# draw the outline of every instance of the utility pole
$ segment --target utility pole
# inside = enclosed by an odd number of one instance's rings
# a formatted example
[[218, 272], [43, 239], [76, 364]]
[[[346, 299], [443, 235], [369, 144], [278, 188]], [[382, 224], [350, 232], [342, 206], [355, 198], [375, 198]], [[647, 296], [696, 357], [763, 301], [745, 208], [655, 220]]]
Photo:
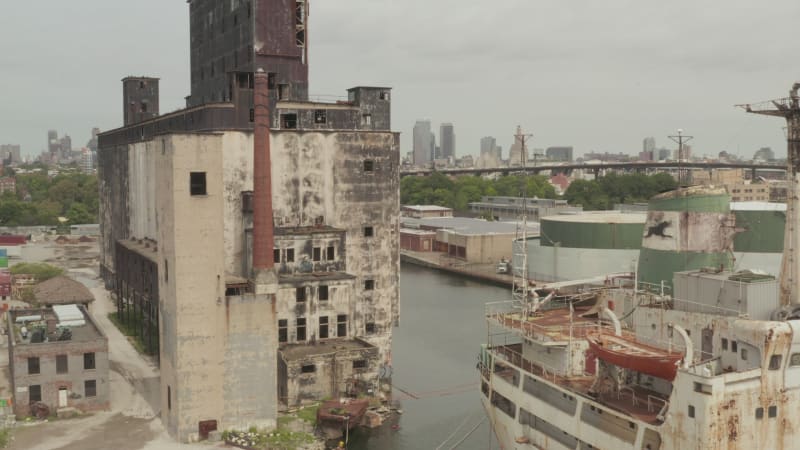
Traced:
[[678, 180], [677, 180], [679, 187], [681, 186], [688, 185], [687, 169], [682, 168], [680, 163], [688, 162], [688, 155], [684, 151], [684, 143], [692, 140], [694, 136], [683, 135], [683, 129], [677, 129], [677, 135], [671, 135], [667, 137], [679, 144], [678, 153]]

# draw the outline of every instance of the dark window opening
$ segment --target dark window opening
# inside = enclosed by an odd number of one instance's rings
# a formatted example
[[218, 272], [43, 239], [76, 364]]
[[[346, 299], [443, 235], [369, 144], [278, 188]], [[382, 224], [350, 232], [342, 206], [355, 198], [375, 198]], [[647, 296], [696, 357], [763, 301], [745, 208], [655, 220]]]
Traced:
[[144, 81], [140, 81], [139, 83], [139, 87], [140, 89], [144, 89], [146, 87], [146, 83]]
[[165, 258], [164, 263], [164, 275], [165, 283], [168, 283], [169, 279], [168, 261]]
[[371, 226], [366, 226], [368, 227], [364, 227], [363, 231], [364, 237], [373, 237], [374, 233], [374, 228]]
[[362, 369], [367, 368], [367, 360], [354, 360], [352, 365], [353, 369]]
[[297, 341], [305, 341], [306, 339], [306, 319], [304, 318], [298, 318], [296, 321], [296, 329]]
[[190, 194], [193, 196], [198, 196], [207, 195], [206, 176], [206, 172], [190, 172]]
[[288, 342], [288, 319], [280, 319], [278, 322], [278, 332], [279, 342]]
[[233, 18], [233, 25], [236, 26], [238, 25], [238, 15], [234, 15]]
[[771, 356], [769, 364], [769, 370], [777, 370], [781, 368], [782, 360], [782, 355], [778, 354]]
[[763, 407], [757, 407], [755, 411], [755, 417], [758, 421], [759, 420], [763, 419], [764, 414], [764, 410]]
[[731, 351], [734, 352], [738, 352], [738, 345], [737, 341], [731, 341]]
[[366, 322], [365, 328], [366, 334], [372, 334], [376, 333], [376, 324], [373, 322], [368, 322], [367, 324]]
[[721, 342], [722, 350], [727, 350], [728, 348], [728, 339], [724, 338], [722, 338]]
[[347, 315], [338, 315], [337, 318], [337, 336], [339, 337], [343, 337], [347, 336]]
[[42, 401], [41, 390], [41, 386], [39, 385], [33, 385], [29, 386], [29, 403], [40, 402]]
[[319, 317], [319, 338], [321, 339], [325, 339], [329, 337], [329, 327], [328, 322], [329, 320], [327, 316], [323, 317]]
[[332, 246], [328, 246], [327, 249], [327, 253], [326, 257], [327, 261], [331, 261], [335, 260], [335, 248]]
[[252, 107], [249, 112], [249, 120], [250, 122], [254, 122], [255, 114], [254, 110]]
[[38, 357], [30, 357], [27, 359], [28, 367], [28, 374], [34, 375], [35, 374], [39, 374], [40, 372], [40, 361]]
[[168, 403], [168, 410], [171, 410], [171, 387], [168, 385], [167, 399]]
[[148, 106], [147, 108], [147, 103], [142, 102], [140, 106], [140, 111], [144, 113], [147, 112]]
[[270, 90], [274, 90], [276, 86], [276, 78], [277, 74], [275, 73], [268, 73], [267, 76], [268, 89]]
[[777, 406], [773, 405], [768, 407], [768, 417], [771, 418], [775, 418], [777, 415]]
[[374, 171], [375, 164], [373, 160], [365, 160], [363, 163], [363, 168], [364, 172], [370, 172]]
[[85, 397], [95, 397], [96, 395], [96, 380], [86, 380], [84, 383], [84, 389]]
[[326, 124], [327, 122], [327, 112], [328, 111], [319, 109], [314, 111], [314, 123], [317, 124]]
[[246, 6], [247, 12], [247, 16], [248, 18], [251, 17], [252, 12], [252, 8], [250, 2], [247, 2]]
[[381, 91], [379, 94], [379, 99], [382, 100], [390, 100], [390, 93], [387, 91]]
[[314, 262], [318, 262], [321, 261], [321, 248], [319, 247], [314, 247], [313, 250], [313, 260]]
[[294, 249], [290, 249], [292, 248], [286, 250], [286, 262], [294, 262]]
[[63, 374], [68, 373], [68, 359], [67, 355], [56, 355], [56, 374]]
[[287, 84], [279, 84], [278, 87], [278, 96], [279, 100], [288, 100], [289, 94], [289, 85]]
[[369, 114], [364, 114], [362, 117], [362, 124], [366, 126], [370, 126], [372, 124], [371, 119], [371, 115]]
[[306, 288], [304, 287], [300, 287], [296, 288], [296, 301], [298, 302], [302, 302], [306, 301]]
[[328, 286], [319, 286], [318, 297], [320, 301], [325, 301], [329, 300], [329, 290]]
[[375, 282], [373, 279], [369, 279], [364, 281], [364, 290], [366, 290], [370, 291], [375, 289]]
[[273, 254], [273, 258], [275, 263], [280, 263], [281, 252], [280, 249], [274, 249]]
[[95, 359], [95, 353], [91, 352], [93, 353], [84, 353], [84, 370], [93, 370], [96, 368]]
[[296, 32], [296, 45], [299, 47], [304, 47], [305, 45], [305, 30], [299, 30], [297, 31]]
[[297, 129], [297, 114], [281, 114], [281, 127], [284, 129]]
[[688, 417], [690, 418], [694, 418], [695, 416], [695, 409], [693, 405], [689, 405], [688, 408]]
[[307, 365], [303, 365], [301, 368], [301, 373], [314, 373], [316, 370], [316, 366], [313, 364], [309, 364]]

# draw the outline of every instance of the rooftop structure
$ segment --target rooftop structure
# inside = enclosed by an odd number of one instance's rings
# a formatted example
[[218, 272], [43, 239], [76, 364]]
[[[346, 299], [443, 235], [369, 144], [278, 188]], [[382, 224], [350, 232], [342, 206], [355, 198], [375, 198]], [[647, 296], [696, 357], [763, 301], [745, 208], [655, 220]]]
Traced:
[[37, 284], [33, 289], [34, 296], [38, 304], [45, 306], [73, 304], [80, 304], [86, 307], [95, 300], [93, 294], [81, 283], [67, 276], [58, 276]]

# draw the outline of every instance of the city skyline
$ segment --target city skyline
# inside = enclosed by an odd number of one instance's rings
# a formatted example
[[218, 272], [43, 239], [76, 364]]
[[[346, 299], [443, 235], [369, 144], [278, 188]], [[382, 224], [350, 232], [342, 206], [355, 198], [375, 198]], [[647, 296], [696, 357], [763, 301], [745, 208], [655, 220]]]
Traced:
[[[725, 3], [725, 8], [699, 8], [686, 0], [656, 5], [617, 0], [609, 4], [574, 7], [553, 2], [537, 4], [513, 2], [497, 6], [483, 0], [454, 8], [447, 2], [433, 5], [417, 0], [395, 3], [343, 0], [335, 5], [325, 2], [314, 3], [315, 44], [310, 46], [310, 57], [315, 63], [310, 75], [310, 96], [323, 98], [350, 86], [354, 80], [365, 85], [391, 85], [400, 100], [394, 102], [393, 120], [401, 134], [401, 151], [411, 151], [413, 121], [419, 116], [442, 117], [459, 126], [458, 155], [478, 155], [482, 136], [495, 136], [504, 148], [509, 148], [516, 125], [533, 134], [531, 147], [574, 146], [576, 158], [588, 152], [636, 152], [647, 135], [665, 143], [678, 127], [695, 136], [696, 153], [714, 155], [721, 151], [748, 157], [762, 147], [772, 147], [779, 158], [786, 154], [782, 124], [745, 114], [732, 105], [786, 96], [786, 86], [800, 78], [800, 63], [792, 59], [793, 25], [791, 19], [800, 15], [800, 4], [786, 0], [771, 3], [768, 9], [740, 0]], [[147, 75], [161, 78], [163, 114], [183, 107], [190, 91], [185, 43], [189, 41], [185, 3], [148, 0], [114, 9], [100, 0], [86, 0], [86, 9], [56, 2], [47, 16], [41, 15], [35, 4], [18, 3], [0, 18], [6, 39], [0, 40], [0, 50], [10, 57], [0, 78], [6, 86], [15, 86], [0, 109], [0, 143], [21, 145], [23, 156], [33, 156], [47, 148], [46, 131], [54, 128], [73, 137], [75, 144], [89, 141], [92, 126], [109, 131], [122, 121], [116, 102], [119, 79], [129, 75]], [[507, 28], [506, 45], [471, 30]], [[770, 23], [771, 33], [751, 34], [740, 32], [755, 23]], [[136, 44], [121, 49], [115, 44], [136, 33]], [[349, 51], [362, 46], [365, 33], [375, 43], [363, 52]], [[61, 51], [41, 54], [57, 36]], [[390, 47], [407, 56], [400, 58], [387, 57]], [[31, 22], [47, 32], [28, 33]], [[416, 14], [422, 6], [432, 10], [425, 18]], [[148, 22], [148, 34], [140, 33], [139, 24]], [[25, 41], [11, 38], [26, 33]], [[354, 23], [343, 30], [339, 23]]]

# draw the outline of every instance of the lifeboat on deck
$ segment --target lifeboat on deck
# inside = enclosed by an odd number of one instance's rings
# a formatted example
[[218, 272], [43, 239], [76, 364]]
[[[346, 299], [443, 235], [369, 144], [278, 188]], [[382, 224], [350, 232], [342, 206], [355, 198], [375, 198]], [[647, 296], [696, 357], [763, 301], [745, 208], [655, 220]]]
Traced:
[[685, 355], [681, 352], [668, 351], [640, 343], [630, 338], [598, 332], [590, 332], [586, 337], [592, 352], [600, 359], [620, 367], [633, 370], [670, 381], [674, 380], [680, 362]]

